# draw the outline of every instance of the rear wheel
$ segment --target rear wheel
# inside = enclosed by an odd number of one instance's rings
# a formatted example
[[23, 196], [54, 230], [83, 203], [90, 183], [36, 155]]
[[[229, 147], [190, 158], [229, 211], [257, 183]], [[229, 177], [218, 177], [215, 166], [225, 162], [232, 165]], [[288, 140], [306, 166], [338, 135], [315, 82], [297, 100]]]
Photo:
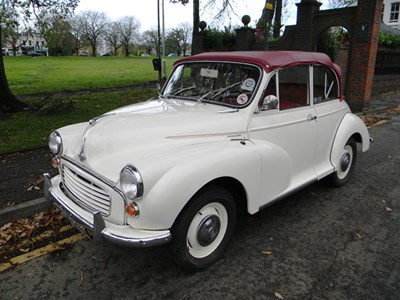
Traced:
[[338, 187], [342, 186], [346, 184], [350, 178], [354, 168], [356, 160], [357, 152], [357, 148], [355, 140], [351, 137], [344, 146], [340, 155], [340, 162], [337, 170], [333, 173], [330, 176], [331, 181], [334, 186]]
[[194, 271], [203, 269], [211, 265], [221, 257], [231, 238], [235, 227], [237, 215], [236, 203], [230, 193], [221, 187], [215, 186], [206, 189], [194, 197], [183, 210], [176, 221], [172, 229], [172, 240], [171, 244], [175, 262], [181, 267], [187, 270]]

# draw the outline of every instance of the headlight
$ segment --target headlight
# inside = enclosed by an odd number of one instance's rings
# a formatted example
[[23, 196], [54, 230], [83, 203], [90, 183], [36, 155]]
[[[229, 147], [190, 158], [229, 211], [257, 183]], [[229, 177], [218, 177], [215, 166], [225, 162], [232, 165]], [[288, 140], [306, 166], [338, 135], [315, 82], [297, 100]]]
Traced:
[[121, 170], [120, 175], [120, 183], [121, 189], [126, 198], [130, 200], [138, 200], [142, 197], [143, 193], [143, 183], [141, 175], [135, 167], [131, 165], [127, 165]]
[[49, 147], [51, 151], [54, 155], [59, 155], [62, 151], [62, 140], [60, 134], [56, 131], [55, 131], [51, 133], [49, 137]]

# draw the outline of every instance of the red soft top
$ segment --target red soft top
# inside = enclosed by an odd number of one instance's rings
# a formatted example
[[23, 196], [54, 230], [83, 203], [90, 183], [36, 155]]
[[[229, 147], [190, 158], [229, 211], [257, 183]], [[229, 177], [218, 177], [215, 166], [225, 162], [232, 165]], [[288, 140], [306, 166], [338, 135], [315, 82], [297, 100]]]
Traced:
[[207, 52], [181, 59], [174, 63], [177, 64], [184, 62], [205, 61], [211, 60], [214, 61], [230, 61], [255, 64], [263, 68], [267, 73], [283, 67], [310, 64], [322, 64], [331, 67], [338, 75], [340, 78], [340, 68], [332, 62], [330, 58], [325, 53], [296, 51], [236, 51], [232, 52]]

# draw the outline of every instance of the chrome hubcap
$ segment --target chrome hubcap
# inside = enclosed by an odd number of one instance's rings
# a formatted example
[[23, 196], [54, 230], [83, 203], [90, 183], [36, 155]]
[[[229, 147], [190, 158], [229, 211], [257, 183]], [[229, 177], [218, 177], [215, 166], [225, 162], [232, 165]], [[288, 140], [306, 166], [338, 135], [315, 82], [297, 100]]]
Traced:
[[204, 247], [209, 245], [215, 240], [218, 235], [221, 225], [220, 219], [215, 215], [210, 215], [203, 219], [199, 225], [197, 235], [197, 239], [199, 244]]
[[349, 153], [346, 153], [342, 156], [341, 160], [340, 165], [342, 172], [345, 172], [348, 168], [350, 164], [351, 158]]

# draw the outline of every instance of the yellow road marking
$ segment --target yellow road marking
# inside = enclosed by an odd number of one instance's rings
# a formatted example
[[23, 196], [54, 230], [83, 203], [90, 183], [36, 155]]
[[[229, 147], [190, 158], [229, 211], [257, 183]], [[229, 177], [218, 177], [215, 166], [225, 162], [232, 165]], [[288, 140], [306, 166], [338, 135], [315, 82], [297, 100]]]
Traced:
[[84, 239], [83, 235], [80, 233], [64, 239], [54, 243], [49, 244], [41, 248], [35, 250], [16, 257], [11, 258], [9, 261], [0, 264], [0, 273], [11, 268], [22, 264], [31, 260], [42, 256], [55, 251], [64, 249], [65, 245], [72, 244], [76, 242]]

